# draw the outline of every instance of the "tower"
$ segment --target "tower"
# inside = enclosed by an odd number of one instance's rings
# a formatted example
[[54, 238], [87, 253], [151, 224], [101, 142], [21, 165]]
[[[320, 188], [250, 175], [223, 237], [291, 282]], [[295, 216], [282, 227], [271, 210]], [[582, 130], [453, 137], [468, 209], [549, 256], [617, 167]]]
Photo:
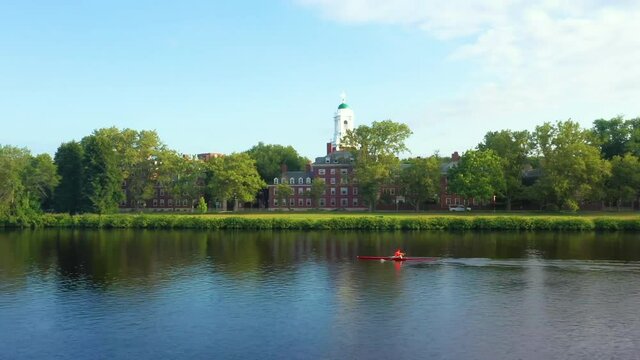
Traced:
[[346, 94], [343, 92], [341, 96], [341, 104], [339, 105], [334, 117], [334, 134], [332, 144], [333, 150], [340, 150], [340, 143], [343, 136], [345, 136], [348, 130], [353, 130], [354, 126], [354, 113], [353, 111], [346, 102]]

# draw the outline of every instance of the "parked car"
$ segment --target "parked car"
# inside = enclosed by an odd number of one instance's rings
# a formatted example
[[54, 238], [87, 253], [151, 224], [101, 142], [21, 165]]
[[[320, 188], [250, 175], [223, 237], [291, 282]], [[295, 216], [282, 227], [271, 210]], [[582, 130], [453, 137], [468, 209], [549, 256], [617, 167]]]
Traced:
[[450, 205], [449, 207], [449, 211], [460, 212], [471, 211], [471, 207], [467, 207], [461, 204], [457, 204], [459, 205]]

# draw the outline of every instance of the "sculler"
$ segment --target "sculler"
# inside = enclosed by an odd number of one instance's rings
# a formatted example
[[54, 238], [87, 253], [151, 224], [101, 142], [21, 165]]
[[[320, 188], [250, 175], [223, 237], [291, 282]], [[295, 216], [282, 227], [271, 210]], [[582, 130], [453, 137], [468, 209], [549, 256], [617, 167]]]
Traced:
[[396, 252], [395, 252], [393, 257], [399, 259], [403, 259], [405, 255], [405, 253], [401, 251], [403, 250], [397, 249]]

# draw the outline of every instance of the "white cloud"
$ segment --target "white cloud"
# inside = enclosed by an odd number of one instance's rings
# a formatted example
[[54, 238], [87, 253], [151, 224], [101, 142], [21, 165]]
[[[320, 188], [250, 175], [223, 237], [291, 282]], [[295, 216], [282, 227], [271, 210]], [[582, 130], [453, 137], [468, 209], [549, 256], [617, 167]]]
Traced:
[[[449, 125], [440, 125], [439, 132], [460, 131], [459, 142], [474, 146], [484, 134], [476, 132], [506, 128], [529, 129], [545, 121], [572, 118], [588, 126], [595, 118], [613, 116], [622, 112], [631, 117], [640, 115], [640, 53], [640, 3], [636, 1], [545, 0], [536, 2], [523, 0], [489, 0], [485, 1], [451, 0], [445, 2], [432, 0], [299, 0], [303, 5], [317, 9], [325, 16], [338, 21], [352, 23], [380, 23], [419, 27], [429, 35], [445, 41], [454, 37], [465, 42], [449, 55], [452, 61], [472, 61], [481, 65], [475, 74], [480, 81], [474, 81], [463, 95], [436, 103], [429, 103], [421, 127], [427, 128], [445, 117]], [[444, 152], [451, 150], [440, 146]]]

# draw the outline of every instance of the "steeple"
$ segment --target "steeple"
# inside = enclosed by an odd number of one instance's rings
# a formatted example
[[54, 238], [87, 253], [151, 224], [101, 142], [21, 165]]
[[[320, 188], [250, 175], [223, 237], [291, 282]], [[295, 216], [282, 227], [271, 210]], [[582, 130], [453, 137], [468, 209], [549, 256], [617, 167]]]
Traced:
[[332, 143], [334, 150], [340, 150], [340, 144], [341, 140], [346, 134], [347, 130], [353, 130], [354, 126], [354, 112], [346, 102], [346, 93], [343, 91], [341, 95], [341, 102], [339, 105], [334, 117], [334, 135]]

